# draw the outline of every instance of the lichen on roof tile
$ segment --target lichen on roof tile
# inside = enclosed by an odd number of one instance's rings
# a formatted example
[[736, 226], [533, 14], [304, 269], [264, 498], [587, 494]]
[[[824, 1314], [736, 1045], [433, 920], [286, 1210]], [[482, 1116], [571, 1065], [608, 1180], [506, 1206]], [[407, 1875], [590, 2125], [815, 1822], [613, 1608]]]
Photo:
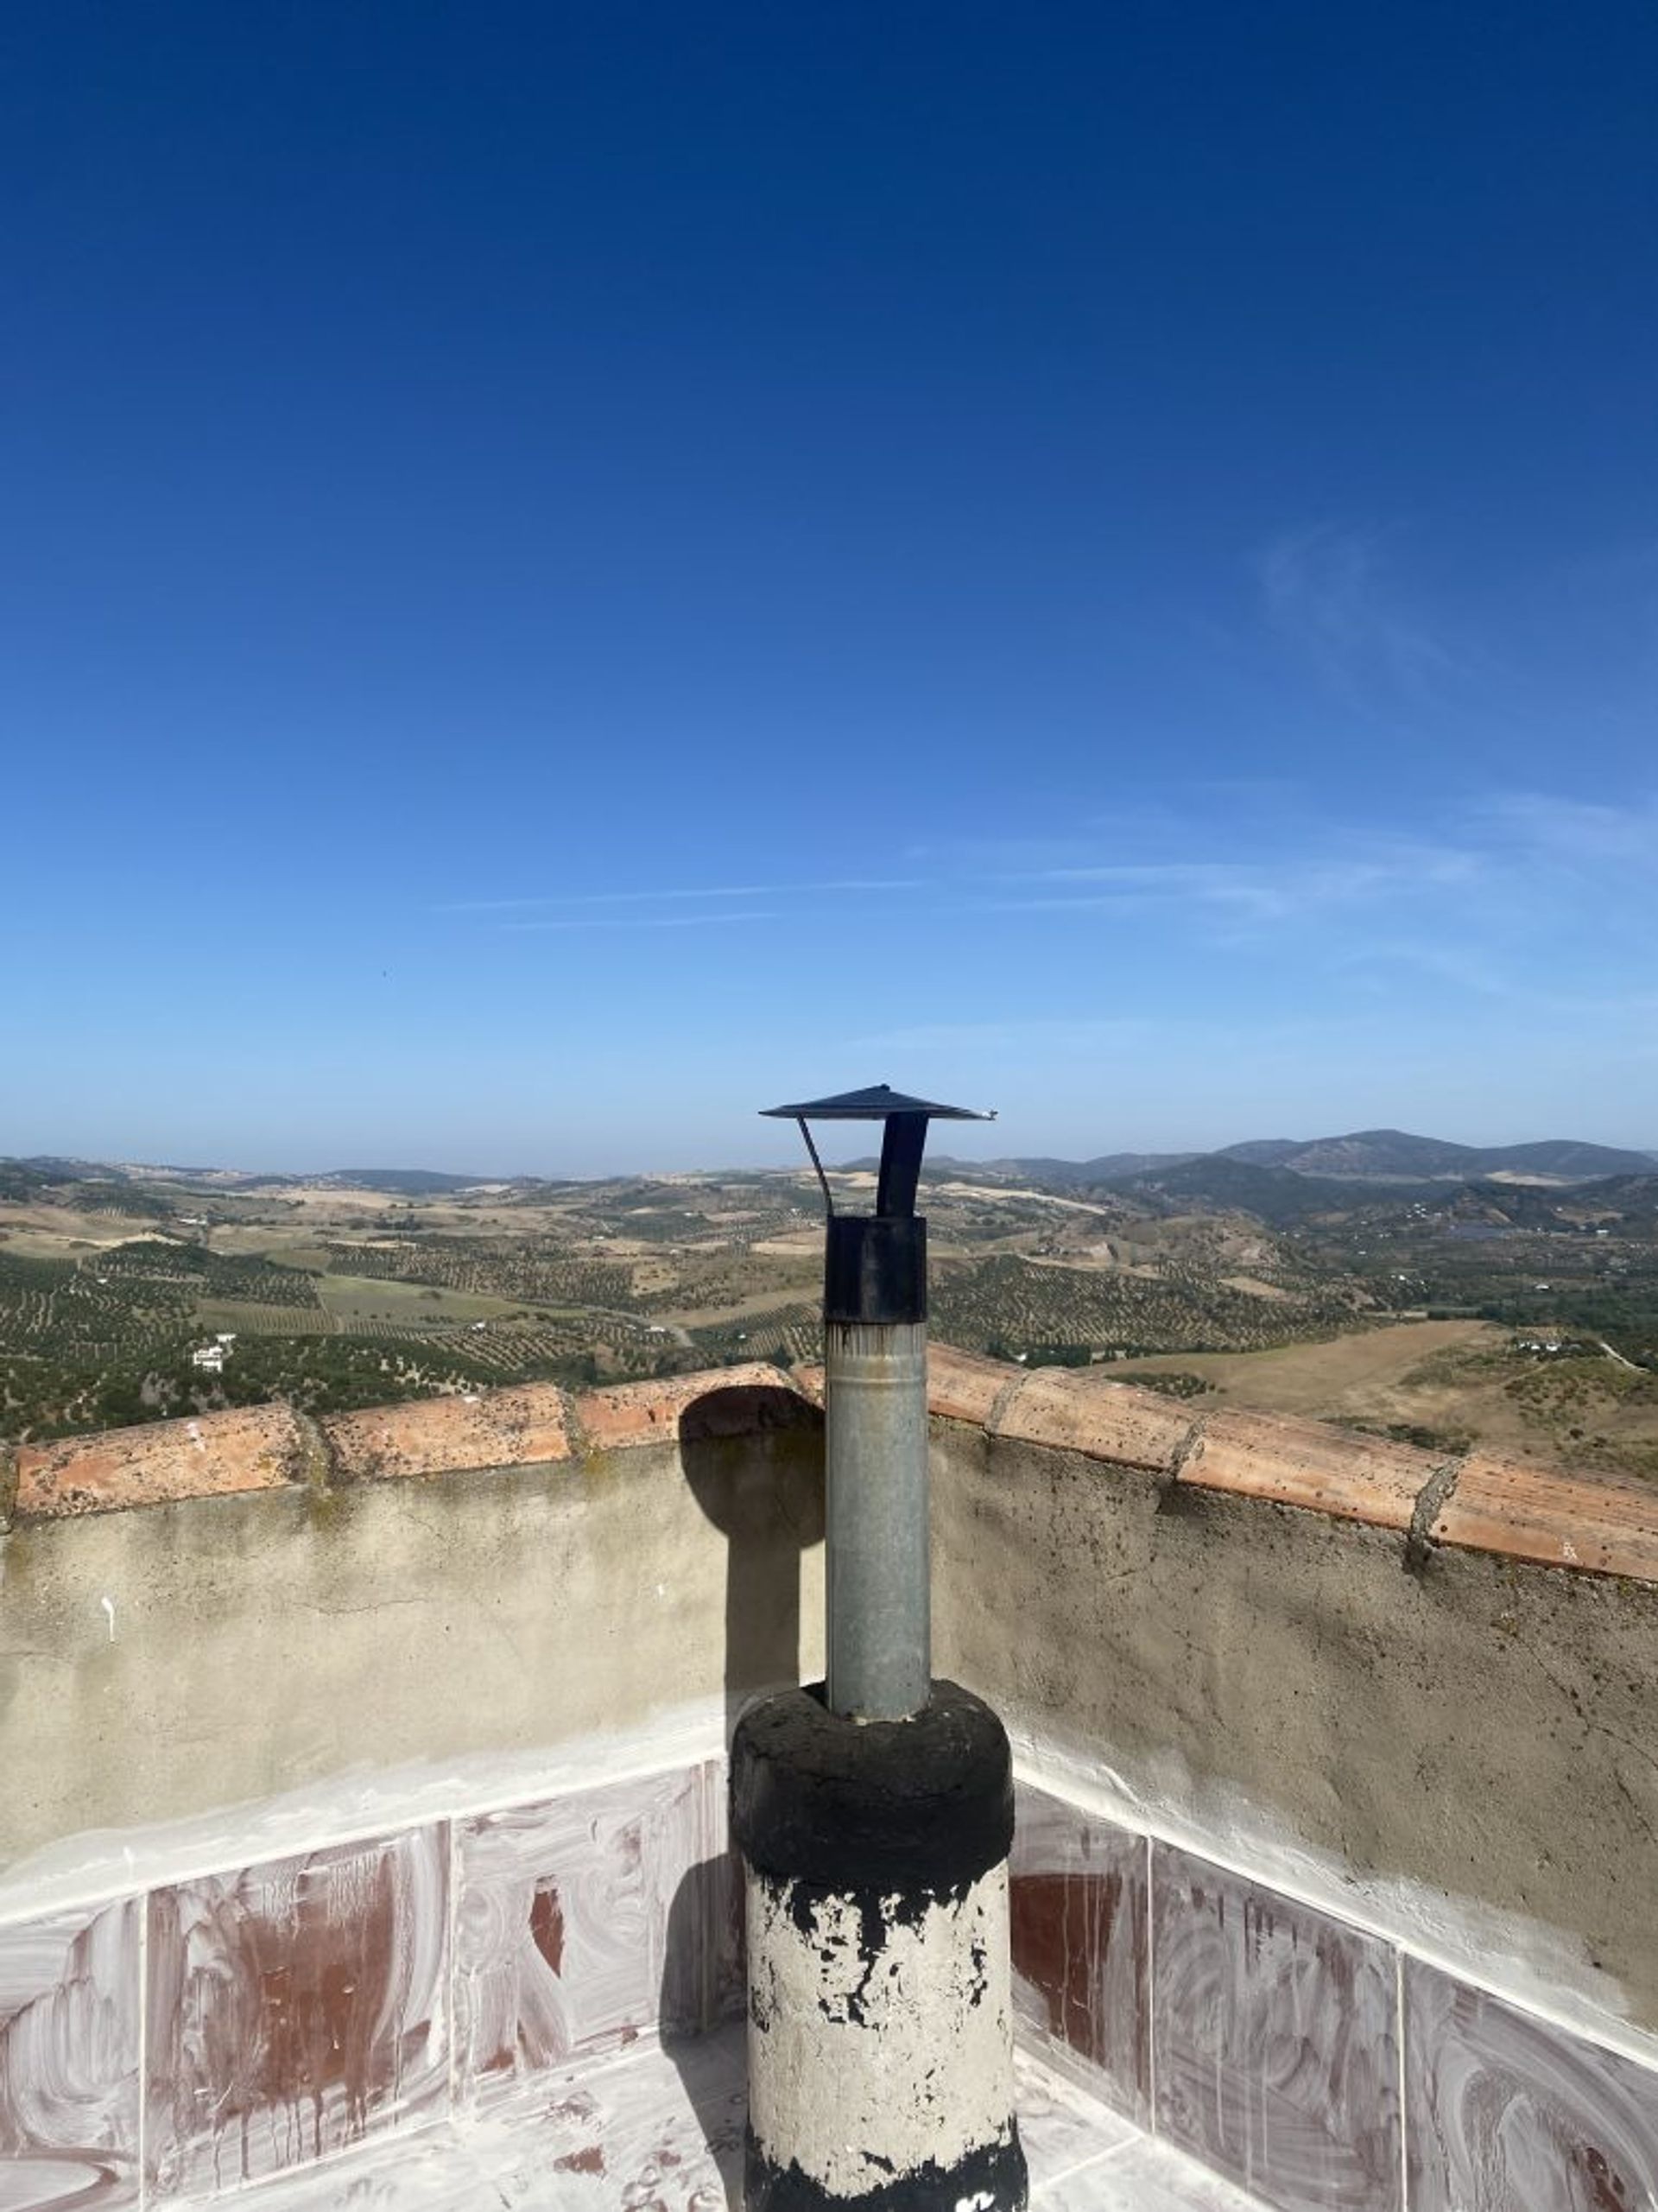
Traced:
[[[785, 1372], [769, 1363], [752, 1361], [726, 1368], [587, 1391], [575, 1399], [574, 1410], [582, 1436], [592, 1448], [614, 1449], [675, 1439], [681, 1419], [693, 1406], [702, 1405], [708, 1419], [707, 1401], [718, 1399], [727, 1407], [731, 1434], [764, 1425], [765, 1404], [773, 1398], [800, 1398]], [[751, 1394], [746, 1414], [738, 1393]]]
[[325, 1417], [319, 1424], [334, 1457], [335, 1472], [344, 1480], [420, 1478], [486, 1467], [535, 1464], [563, 1460], [571, 1451], [571, 1426], [564, 1393], [554, 1384], [531, 1385], [419, 1400], [367, 1410]]
[[198, 1417], [19, 1448], [16, 1512], [21, 1517], [69, 1517], [202, 1497], [281, 1488], [306, 1481], [315, 1470], [315, 1446], [303, 1420], [284, 1404], [223, 1410]]
[[993, 1433], [1001, 1439], [1076, 1451], [1100, 1461], [1172, 1474], [1193, 1429], [1193, 1416], [1174, 1402], [1152, 1391], [1114, 1381], [1090, 1370], [1034, 1370], [1021, 1382], [994, 1422]]

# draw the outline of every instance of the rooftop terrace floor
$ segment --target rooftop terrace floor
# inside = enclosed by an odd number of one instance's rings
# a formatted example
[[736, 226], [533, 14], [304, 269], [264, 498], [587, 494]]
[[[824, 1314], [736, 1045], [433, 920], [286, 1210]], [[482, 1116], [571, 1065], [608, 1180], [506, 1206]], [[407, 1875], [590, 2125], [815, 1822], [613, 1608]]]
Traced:
[[[619, 2060], [546, 2078], [532, 2094], [519, 2090], [478, 2116], [387, 2140], [236, 2196], [256, 2212], [739, 2212], [747, 2076], [742, 2024], [666, 2048], [652, 2042]], [[1153, 2140], [1023, 2050], [1016, 2057], [1020, 2124], [1031, 2174], [1033, 2212], [1260, 2212], [1252, 2200], [1167, 2145]]]

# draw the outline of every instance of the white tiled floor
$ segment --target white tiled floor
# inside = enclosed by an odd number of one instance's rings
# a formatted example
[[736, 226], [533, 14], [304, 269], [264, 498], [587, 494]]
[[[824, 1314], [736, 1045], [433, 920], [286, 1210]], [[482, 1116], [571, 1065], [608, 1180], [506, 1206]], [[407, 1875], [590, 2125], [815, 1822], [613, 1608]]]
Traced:
[[[668, 2052], [652, 2045], [606, 2065], [555, 2077], [477, 2119], [396, 2139], [251, 2192], [247, 2212], [740, 2212], [743, 2132], [746, 2101], [743, 2029], [738, 2025]], [[1030, 2170], [1032, 2212], [1260, 2212], [1255, 2202], [1131, 2126], [1022, 2051], [1016, 2061], [1021, 2132]]]

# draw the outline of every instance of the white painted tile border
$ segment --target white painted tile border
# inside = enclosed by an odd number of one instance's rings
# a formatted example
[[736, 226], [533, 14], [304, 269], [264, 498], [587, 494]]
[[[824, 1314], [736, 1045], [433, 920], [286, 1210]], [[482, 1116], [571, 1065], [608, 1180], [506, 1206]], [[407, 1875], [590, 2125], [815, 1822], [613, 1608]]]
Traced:
[[386, 1771], [358, 1767], [282, 1794], [141, 1829], [92, 1831], [55, 1841], [0, 1873], [0, 1927], [60, 1911], [88, 1909], [184, 1880], [508, 1809], [725, 1757], [725, 1700], [713, 1696], [671, 1710], [639, 1728], [591, 1734], [531, 1752], [469, 1753], [453, 1760], [414, 1762]]
[[1360, 1879], [1238, 1793], [1194, 1782], [1179, 1761], [1161, 1760], [1157, 1789], [1136, 1788], [1094, 1752], [1076, 1750], [1009, 1725], [1016, 1778], [1124, 1829], [1185, 1851], [1364, 1933], [1559, 2030], [1658, 2071], [1658, 2035], [1629, 2021], [1617, 1982], [1590, 1966], [1579, 1940], [1541, 1923], [1408, 1879]]

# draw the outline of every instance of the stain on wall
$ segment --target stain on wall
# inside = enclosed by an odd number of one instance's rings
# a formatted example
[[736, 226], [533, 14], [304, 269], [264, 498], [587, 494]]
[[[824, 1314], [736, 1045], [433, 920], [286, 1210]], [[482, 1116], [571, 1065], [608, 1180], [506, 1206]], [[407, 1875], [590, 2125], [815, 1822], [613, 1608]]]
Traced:
[[440, 1825], [168, 1886], [151, 1894], [149, 1907], [149, 2165], [161, 2191], [199, 2196], [240, 2186], [434, 2114], [447, 2099], [448, 1829]]
[[0, 2212], [24, 2212], [69, 2203], [110, 2211], [136, 2203], [139, 2105], [138, 2000], [141, 1901], [130, 1898], [98, 1909], [0, 1927]]
[[1658, 2202], [1658, 2076], [1414, 1960], [1407, 1960], [1404, 1971], [1410, 2205], [1416, 2212], [1643, 2212]]
[[1154, 2050], [1158, 2128], [1209, 2165], [1287, 2212], [1396, 2212], [1402, 2199], [1395, 1960], [1391, 1948], [1352, 1928], [1170, 1847], [1153, 1845]]
[[674, 1911], [682, 1883], [699, 1905], [704, 1892], [695, 1872], [710, 1859], [716, 1822], [724, 1819], [716, 1762], [676, 1772], [617, 1783], [553, 1801], [474, 1817], [459, 1827], [457, 1982], [462, 2082], [490, 2095], [528, 2073], [622, 2050], [659, 2026], [699, 2026], [712, 2003], [704, 1987], [714, 1971], [718, 1932], [708, 1912]]
[[1146, 1840], [1027, 1783], [1016, 1791], [1016, 1823], [1009, 1883], [1015, 2014], [1022, 2031], [1060, 2060], [1067, 2054], [1085, 2068], [1089, 2088], [1143, 2126], [1150, 2120], [1149, 2010], [1147, 1853]]

